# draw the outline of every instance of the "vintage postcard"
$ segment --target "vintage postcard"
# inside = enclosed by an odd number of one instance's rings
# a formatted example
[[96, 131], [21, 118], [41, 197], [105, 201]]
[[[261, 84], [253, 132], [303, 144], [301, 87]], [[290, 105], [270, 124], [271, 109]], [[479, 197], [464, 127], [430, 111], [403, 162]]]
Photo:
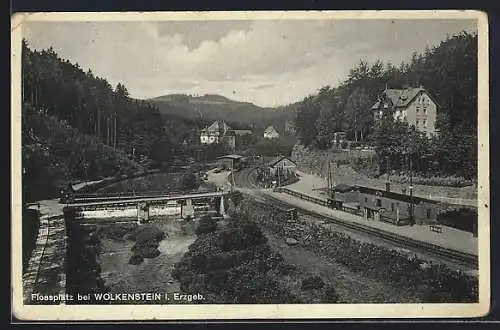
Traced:
[[19, 320], [174, 320], [481, 317], [490, 309], [488, 42], [488, 17], [480, 11], [315, 11], [100, 13], [39, 13], [14, 15], [11, 22], [12, 94], [12, 315]]

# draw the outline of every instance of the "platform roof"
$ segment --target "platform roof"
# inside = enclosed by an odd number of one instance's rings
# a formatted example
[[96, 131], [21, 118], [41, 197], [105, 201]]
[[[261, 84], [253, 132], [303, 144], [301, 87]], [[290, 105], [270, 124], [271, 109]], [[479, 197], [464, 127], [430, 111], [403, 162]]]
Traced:
[[226, 155], [222, 156], [216, 158], [219, 159], [229, 159], [238, 160], [244, 157], [242, 155], [232, 154], [228, 154], [230, 155]]

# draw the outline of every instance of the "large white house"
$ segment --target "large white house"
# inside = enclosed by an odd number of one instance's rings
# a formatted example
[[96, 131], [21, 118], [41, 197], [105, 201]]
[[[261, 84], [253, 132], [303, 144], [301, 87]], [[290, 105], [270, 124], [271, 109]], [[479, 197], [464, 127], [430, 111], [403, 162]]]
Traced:
[[375, 121], [379, 120], [386, 114], [392, 114], [394, 119], [403, 121], [414, 127], [419, 131], [423, 132], [429, 137], [437, 133], [436, 124], [436, 118], [438, 106], [436, 101], [432, 97], [422, 86], [417, 88], [393, 89], [385, 89], [380, 95], [377, 101], [371, 108], [373, 112]]
[[221, 143], [223, 137], [230, 131], [232, 131], [232, 129], [225, 121], [221, 121], [217, 120], [212, 123], [211, 125], [201, 130], [200, 135], [200, 141], [202, 144]]
[[280, 136], [279, 134], [273, 126], [270, 126], [266, 128], [264, 132], [263, 137], [266, 138], [270, 139], [277, 138]]
[[200, 135], [200, 142], [203, 144], [213, 144], [211, 143], [219, 144], [223, 144], [230, 149], [234, 150], [235, 144], [236, 133], [225, 121], [217, 120], [212, 123], [211, 125], [201, 130]]

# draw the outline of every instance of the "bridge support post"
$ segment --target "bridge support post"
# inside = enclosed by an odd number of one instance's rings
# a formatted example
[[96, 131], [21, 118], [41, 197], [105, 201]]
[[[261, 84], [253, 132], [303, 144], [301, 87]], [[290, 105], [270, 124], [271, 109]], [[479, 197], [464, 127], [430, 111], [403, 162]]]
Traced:
[[140, 224], [145, 223], [149, 221], [149, 206], [148, 204], [144, 202], [140, 202], [137, 206], [137, 223]]
[[186, 199], [184, 203], [181, 204], [181, 216], [184, 220], [185, 219], [189, 217], [193, 217], [194, 215], [194, 208], [192, 203], [192, 199]]
[[226, 212], [225, 209], [224, 196], [221, 196], [219, 202], [219, 213], [223, 218], [227, 218], [229, 217]]

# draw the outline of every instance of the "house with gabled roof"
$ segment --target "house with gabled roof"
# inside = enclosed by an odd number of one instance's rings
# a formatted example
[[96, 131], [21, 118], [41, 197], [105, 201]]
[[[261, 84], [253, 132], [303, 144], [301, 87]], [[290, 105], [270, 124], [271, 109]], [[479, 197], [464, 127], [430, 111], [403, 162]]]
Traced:
[[412, 126], [417, 130], [424, 133], [429, 137], [437, 133], [436, 124], [436, 119], [438, 107], [437, 103], [427, 90], [421, 86], [417, 88], [386, 89], [380, 94], [377, 100], [371, 109], [373, 113], [376, 122], [387, 115], [392, 116], [395, 120], [399, 120], [407, 123]]
[[295, 173], [297, 165], [293, 160], [286, 156], [278, 156], [274, 158], [273, 158], [267, 165], [270, 171], [270, 173], [274, 175], [278, 170], [282, 173], [290, 175]]
[[264, 137], [269, 139], [278, 138], [280, 136], [276, 129], [272, 126], [268, 126], [265, 130], [263, 135]]
[[209, 126], [201, 130], [200, 135], [200, 142], [203, 144], [210, 144], [215, 143], [217, 144], [222, 143], [226, 145], [231, 149], [235, 149], [235, 137], [236, 135], [234, 131], [225, 121], [221, 120], [216, 120]]

